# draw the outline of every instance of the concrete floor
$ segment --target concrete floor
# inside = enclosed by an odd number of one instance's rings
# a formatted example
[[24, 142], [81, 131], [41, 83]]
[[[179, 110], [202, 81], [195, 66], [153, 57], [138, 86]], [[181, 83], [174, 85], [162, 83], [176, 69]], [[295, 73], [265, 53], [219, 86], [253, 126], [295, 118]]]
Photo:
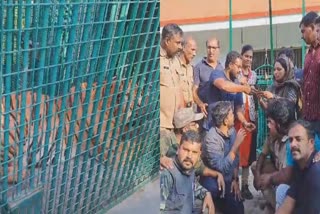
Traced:
[[[160, 196], [159, 179], [156, 180], [148, 184], [140, 190], [132, 195], [127, 199], [113, 208], [106, 213], [111, 214], [123, 214], [127, 213], [134, 214], [139, 214], [143, 213], [150, 214], [158, 214], [159, 212]], [[252, 185], [253, 181], [253, 177], [251, 172], [250, 174], [249, 179], [249, 184], [251, 184], [249, 187], [250, 191], [254, 194], [254, 199], [250, 200], [245, 200], [244, 204], [245, 208], [245, 214], [270, 214], [270, 212], [265, 206], [265, 201], [261, 192], [257, 192]]]
[[109, 214], [124, 214], [128, 213], [133, 214], [139, 214], [143, 213], [148, 214], [158, 214], [159, 212], [160, 198], [160, 190], [159, 179], [157, 179], [149, 183], [144, 187], [137, 192], [132, 195], [124, 201], [117, 205], [107, 212]]

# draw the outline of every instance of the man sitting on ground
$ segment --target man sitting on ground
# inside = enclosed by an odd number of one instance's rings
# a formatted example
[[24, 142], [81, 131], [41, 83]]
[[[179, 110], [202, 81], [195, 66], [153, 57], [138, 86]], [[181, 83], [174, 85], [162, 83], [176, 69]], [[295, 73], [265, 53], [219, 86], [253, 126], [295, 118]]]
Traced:
[[202, 156], [204, 164], [212, 169], [216, 170], [223, 174], [225, 182], [225, 195], [219, 189], [216, 180], [210, 177], [201, 177], [200, 182], [202, 185], [210, 191], [214, 199], [215, 204], [219, 210], [226, 214], [244, 214], [244, 208], [240, 190], [238, 174], [239, 164], [238, 150], [246, 135], [246, 131], [244, 129], [240, 129], [237, 134], [234, 128], [234, 112], [232, 103], [229, 101], [220, 101], [216, 102], [211, 113], [214, 125], [206, 135], [203, 145], [203, 152]]
[[311, 123], [303, 120], [298, 120], [291, 125], [289, 131], [289, 138], [291, 154], [296, 164], [293, 169], [293, 181], [288, 191], [284, 202], [277, 211], [276, 214], [302, 213], [311, 214], [316, 214], [320, 213], [320, 204], [318, 199], [320, 198], [320, 162], [315, 159], [316, 152], [315, 149], [315, 132], [312, 127]]
[[[199, 125], [197, 122], [203, 118], [203, 113], [196, 113], [190, 108], [183, 108], [179, 110], [174, 114], [174, 122], [173, 122], [175, 129], [175, 136], [170, 135], [163, 135], [165, 134], [160, 135], [160, 167], [169, 169], [174, 167], [172, 158], [174, 158], [177, 152], [182, 135], [188, 131], [192, 130], [198, 132], [199, 132]], [[224, 185], [225, 187], [224, 180], [222, 174], [205, 166], [200, 158], [195, 167], [196, 171], [195, 170], [196, 176], [201, 175], [217, 178], [218, 183], [219, 187], [219, 190], [224, 191]]]
[[[251, 168], [254, 176], [254, 187], [258, 190], [262, 190], [265, 198], [274, 211], [276, 207], [276, 201], [275, 197], [276, 189], [275, 185], [272, 181], [271, 177], [276, 174], [282, 169], [286, 167], [286, 145], [288, 142], [288, 136], [287, 135], [289, 126], [295, 119], [295, 107], [293, 103], [283, 97], [278, 99], [274, 99], [269, 102], [266, 113], [267, 119], [267, 123], [269, 130], [269, 135], [264, 145], [261, 153], [256, 163], [252, 164]], [[270, 155], [270, 159], [266, 158]]]
[[[195, 164], [198, 162], [201, 154], [201, 139], [199, 134], [194, 131], [187, 131], [182, 136], [180, 144], [175, 158], [173, 161], [173, 168], [163, 170], [160, 174], [161, 201], [160, 208], [161, 213], [181, 213], [185, 214], [198, 213], [204, 213], [207, 207], [209, 214], [214, 214], [215, 212], [212, 198], [210, 193], [204, 188], [199, 185], [194, 189], [195, 176], [194, 169]], [[194, 205], [195, 197], [203, 201], [203, 206], [201, 211], [194, 211]]]

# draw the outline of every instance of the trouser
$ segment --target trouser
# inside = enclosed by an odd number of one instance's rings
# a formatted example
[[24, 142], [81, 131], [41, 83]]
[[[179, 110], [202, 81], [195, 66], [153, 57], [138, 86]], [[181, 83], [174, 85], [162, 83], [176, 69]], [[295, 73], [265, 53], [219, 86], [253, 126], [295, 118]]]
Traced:
[[287, 191], [290, 187], [289, 185], [285, 184], [281, 184], [277, 187], [276, 192], [276, 209], [278, 209], [283, 203], [285, 199], [287, 192]]
[[236, 199], [234, 193], [231, 193], [231, 181], [225, 181], [225, 194], [223, 198], [221, 196], [221, 191], [219, 191], [217, 184], [216, 178], [208, 177], [201, 177], [200, 181], [201, 185], [211, 192], [216, 209], [220, 211], [224, 214], [244, 214], [244, 207], [243, 202], [241, 199], [240, 201]]
[[209, 214], [209, 212], [208, 208], [205, 209], [203, 213], [202, 209], [203, 205], [203, 200], [197, 199], [195, 199], [193, 208], [193, 212], [191, 213], [196, 214]]

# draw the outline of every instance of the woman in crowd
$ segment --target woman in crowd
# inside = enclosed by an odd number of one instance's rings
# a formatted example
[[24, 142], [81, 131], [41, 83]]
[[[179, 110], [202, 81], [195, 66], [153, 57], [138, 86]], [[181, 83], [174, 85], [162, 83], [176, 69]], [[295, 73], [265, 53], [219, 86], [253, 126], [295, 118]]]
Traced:
[[266, 109], [268, 104], [266, 99], [275, 99], [279, 97], [286, 98], [295, 103], [296, 107], [296, 115], [297, 119], [300, 115], [300, 112], [302, 104], [301, 99], [302, 101], [302, 97], [300, 86], [298, 82], [294, 79], [294, 75], [293, 70], [288, 57], [281, 55], [278, 59], [277, 57], [274, 67], [274, 81], [272, 85], [267, 88], [267, 91], [264, 91], [258, 94], [260, 97], [259, 101], [262, 107]]
[[[240, 161], [239, 163], [242, 168], [241, 187], [241, 194], [243, 198], [249, 200], [253, 198], [253, 196], [249, 189], [248, 181], [249, 175], [249, 167], [252, 162], [256, 160], [256, 131], [248, 132], [243, 142], [240, 146], [239, 151]], [[248, 84], [252, 86], [256, 85], [257, 80], [257, 76], [255, 72], [251, 70], [253, 55], [253, 47], [250, 45], [243, 46], [241, 51], [242, 59], [242, 68], [239, 79], [242, 84]], [[242, 92], [243, 100], [243, 110], [245, 119], [255, 124], [256, 118], [255, 104], [253, 95], [249, 95]], [[241, 124], [238, 120], [235, 124], [235, 128], [238, 130], [242, 128]]]

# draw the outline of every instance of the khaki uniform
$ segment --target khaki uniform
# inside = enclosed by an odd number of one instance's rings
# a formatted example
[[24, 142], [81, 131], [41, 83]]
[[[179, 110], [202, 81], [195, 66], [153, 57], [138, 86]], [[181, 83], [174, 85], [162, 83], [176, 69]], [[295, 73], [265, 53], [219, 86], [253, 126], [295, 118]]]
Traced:
[[184, 99], [185, 107], [191, 107], [191, 106], [193, 102], [193, 95], [192, 91], [193, 83], [193, 68], [191, 64], [188, 64], [188, 65], [182, 62], [179, 57], [176, 57], [176, 59], [178, 67], [176, 68], [179, 75], [180, 86], [183, 94]]
[[183, 96], [180, 88], [179, 79], [179, 75], [177, 72], [177, 61], [173, 59], [168, 57], [166, 51], [160, 46], [160, 128], [170, 129], [174, 129], [173, 122], [173, 115], [177, 109], [183, 106]]

